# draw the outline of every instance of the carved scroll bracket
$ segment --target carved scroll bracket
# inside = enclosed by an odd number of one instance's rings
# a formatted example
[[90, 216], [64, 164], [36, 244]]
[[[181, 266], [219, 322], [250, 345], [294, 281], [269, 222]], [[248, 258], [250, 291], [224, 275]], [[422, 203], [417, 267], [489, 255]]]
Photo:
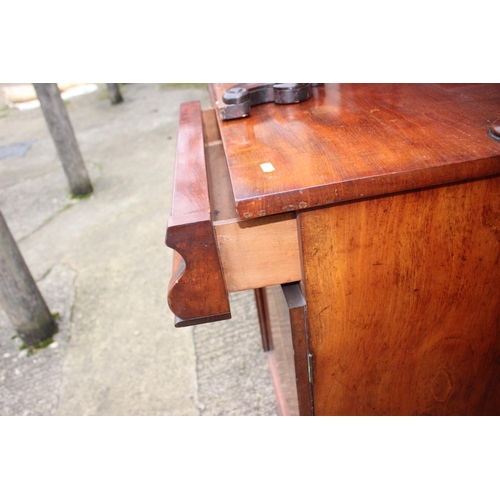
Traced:
[[176, 316], [175, 326], [186, 326], [231, 318], [230, 308], [210, 214], [210, 210], [201, 107], [199, 101], [181, 104], [171, 217], [168, 222], [166, 245], [175, 250], [172, 275], [169, 285], [168, 296], [169, 307]]

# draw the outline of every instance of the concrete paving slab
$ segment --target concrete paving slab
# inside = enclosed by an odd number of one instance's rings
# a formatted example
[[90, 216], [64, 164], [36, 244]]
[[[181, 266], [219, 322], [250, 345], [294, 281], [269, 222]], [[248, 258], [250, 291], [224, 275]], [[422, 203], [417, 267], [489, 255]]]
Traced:
[[230, 294], [231, 319], [225, 322], [200, 325], [194, 326], [194, 339], [197, 356], [198, 397], [201, 415], [219, 416], [244, 415], [250, 416], [265, 415], [277, 415], [278, 411], [268, 365], [267, 355], [263, 352], [253, 291]]
[[74, 98], [66, 106], [94, 187], [93, 195], [85, 199], [71, 200], [63, 170], [59, 163], [40, 109], [26, 111], [10, 110], [0, 121], [0, 145], [26, 141], [35, 141], [23, 157], [0, 160], [0, 207], [52, 312], [59, 312], [60, 328], [53, 345], [29, 355], [19, 350], [20, 344], [4, 313], [0, 310], [0, 415], [276, 415], [276, 406], [265, 355], [262, 351], [252, 294], [235, 294], [235, 320], [175, 330], [172, 313], [167, 308], [166, 293], [171, 270], [172, 251], [164, 246], [166, 223], [169, 216], [179, 108], [181, 101], [200, 100], [204, 108], [209, 105], [207, 89], [201, 85], [130, 84], [123, 87], [125, 103], [111, 107], [104, 84], [98, 92]]
[[25, 154], [34, 142], [35, 141], [26, 141], [24, 142], [16, 143], [4, 145], [5, 146], [0, 146], [0, 160], [8, 158], [18, 158], [24, 156]]

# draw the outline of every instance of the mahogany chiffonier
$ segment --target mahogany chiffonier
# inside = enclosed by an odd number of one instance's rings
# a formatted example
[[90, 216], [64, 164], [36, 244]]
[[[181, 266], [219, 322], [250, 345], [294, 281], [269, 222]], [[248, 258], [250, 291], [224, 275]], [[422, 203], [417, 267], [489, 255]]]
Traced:
[[181, 105], [172, 211], [167, 230], [167, 245], [176, 251], [168, 299], [177, 327], [230, 318], [228, 292], [255, 289], [264, 344], [267, 349], [281, 413], [295, 415], [496, 415], [500, 414], [500, 121], [500, 84], [327, 84], [311, 87], [308, 99], [292, 104], [267, 103], [253, 106], [245, 118], [224, 119], [223, 93], [236, 84], [210, 84], [211, 109], [202, 110], [198, 101]]

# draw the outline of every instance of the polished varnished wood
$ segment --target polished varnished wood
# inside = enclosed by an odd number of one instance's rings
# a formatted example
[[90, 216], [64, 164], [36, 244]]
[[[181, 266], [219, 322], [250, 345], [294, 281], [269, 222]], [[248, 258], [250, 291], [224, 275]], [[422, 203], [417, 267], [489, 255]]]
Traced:
[[203, 111], [203, 116], [205, 135], [205, 147], [207, 166], [208, 183], [211, 208], [211, 217], [214, 222], [237, 220], [238, 218], [234, 196], [227, 166], [227, 162], [224, 150], [220, 136], [215, 113], [213, 109]]
[[271, 351], [273, 348], [272, 343], [271, 328], [269, 310], [266, 292], [264, 288], [256, 288], [254, 292], [259, 322], [259, 326], [261, 335], [263, 350], [266, 352]]
[[[248, 219], [351, 200], [471, 179], [500, 173], [500, 143], [487, 134], [491, 125], [500, 115], [500, 84], [446, 85], [428, 84], [326, 84], [312, 89], [312, 96], [308, 101], [287, 105], [268, 103], [254, 108], [250, 117], [227, 122], [219, 120], [221, 138], [227, 160], [237, 212], [240, 219]], [[234, 84], [210, 84], [213, 105], [217, 109], [223, 92]], [[274, 169], [266, 173], [260, 165], [271, 163]]]
[[267, 311], [269, 316], [269, 321], [271, 341], [271, 348], [268, 352], [269, 364], [280, 416], [298, 416], [300, 412], [298, 404], [298, 397], [292, 338], [292, 329], [290, 321], [290, 312], [282, 290], [280, 286], [275, 286], [264, 289], [264, 299], [268, 305]]
[[210, 209], [202, 116], [199, 102], [181, 104], [171, 215], [168, 222], [166, 244], [175, 250], [172, 275], [169, 285], [168, 298], [169, 306], [176, 316], [176, 326], [184, 326], [230, 318], [230, 309], [210, 214]]
[[265, 336], [270, 368], [280, 414], [284, 416], [310, 416], [314, 414], [312, 394], [312, 386], [309, 381], [308, 358], [309, 353], [308, 340], [307, 306], [299, 283], [289, 283], [284, 285], [270, 287], [256, 291], [256, 295], [261, 331]]
[[[221, 307], [228, 292], [256, 288], [262, 327], [281, 413], [292, 415], [499, 415], [500, 406], [500, 142], [494, 136], [500, 113], [500, 84], [332, 85], [316, 88], [308, 102], [287, 105], [265, 104], [256, 107], [249, 118], [222, 123], [217, 114], [218, 98], [230, 84], [213, 84], [209, 88], [215, 109], [203, 111], [191, 103], [181, 113], [173, 211], [169, 224], [169, 245], [176, 249], [169, 299], [174, 312], [185, 306], [183, 324], [223, 318], [230, 314]], [[220, 293], [217, 313], [201, 314], [196, 307]], [[287, 282], [283, 287], [262, 288]], [[190, 173], [180, 166], [189, 164]]]
[[223, 269], [227, 292], [235, 292], [250, 289], [256, 289], [279, 284], [301, 280], [301, 273], [299, 247], [295, 212], [282, 214], [256, 220], [240, 221], [237, 214], [224, 151], [220, 138], [214, 110], [205, 110], [203, 115], [211, 213], [220, 259]]
[[314, 402], [316, 415], [499, 415], [500, 408], [500, 178], [496, 177], [343, 204], [301, 213], [299, 217], [304, 273], [312, 352], [314, 356]]
[[[310, 416], [314, 415], [314, 405], [312, 387], [313, 387], [309, 372], [310, 338], [309, 333], [307, 305], [301, 287], [299, 283], [282, 284], [282, 292], [288, 308], [290, 320], [293, 351], [294, 370], [297, 390], [297, 401], [300, 415], [305, 416]], [[313, 371], [313, 365], [311, 365], [311, 374]]]
[[301, 272], [298, 236], [295, 214], [282, 214], [252, 221], [240, 221], [236, 212], [225, 155], [220, 138], [214, 110], [201, 111], [199, 103], [186, 103], [181, 107], [171, 216], [168, 223], [166, 244], [175, 250], [168, 296], [169, 306], [176, 316], [176, 326], [185, 326], [230, 318], [227, 293], [259, 288], [300, 280]]

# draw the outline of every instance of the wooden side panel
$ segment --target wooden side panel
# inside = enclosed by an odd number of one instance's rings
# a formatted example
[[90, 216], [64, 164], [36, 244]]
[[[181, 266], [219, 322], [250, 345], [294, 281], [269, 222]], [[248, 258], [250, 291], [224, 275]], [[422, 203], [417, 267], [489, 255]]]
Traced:
[[172, 276], [169, 284], [168, 299], [169, 307], [176, 316], [176, 326], [185, 326], [230, 318], [229, 304], [210, 215], [210, 209], [202, 116], [199, 102], [181, 104], [171, 215], [168, 222], [166, 244], [176, 251], [173, 262]]
[[308, 344], [307, 311], [306, 302], [298, 283], [291, 283], [281, 286], [270, 287], [263, 290], [267, 299], [270, 328], [272, 339], [270, 344], [272, 349], [269, 353], [271, 372], [281, 414], [295, 416], [300, 415], [309, 416], [313, 414], [312, 394], [308, 376]]
[[264, 291], [268, 305], [272, 350], [268, 351], [269, 364], [280, 415], [285, 416], [298, 416], [299, 412], [295, 370], [294, 361], [289, 310], [280, 286], [267, 287]]
[[333, 206], [300, 214], [300, 222], [304, 270], [312, 350], [315, 358], [314, 402], [316, 415], [498, 415], [500, 411], [500, 177]]
[[314, 415], [314, 409], [312, 387], [309, 378], [309, 369], [308, 365], [309, 349], [309, 333], [306, 302], [299, 283], [291, 283], [282, 285], [283, 294], [289, 310], [293, 348], [293, 352], [296, 380], [299, 411], [300, 415], [305, 416], [310, 416]]
[[301, 279], [300, 253], [295, 214], [285, 214], [244, 222], [235, 221], [215, 224], [215, 232], [228, 292], [234, 292], [243, 290], [260, 288], [272, 285], [297, 281]]
[[254, 293], [258, 315], [261, 336], [263, 349], [266, 353], [272, 350], [272, 338], [271, 331], [270, 318], [268, 304], [265, 289], [263, 288], [254, 289]]

